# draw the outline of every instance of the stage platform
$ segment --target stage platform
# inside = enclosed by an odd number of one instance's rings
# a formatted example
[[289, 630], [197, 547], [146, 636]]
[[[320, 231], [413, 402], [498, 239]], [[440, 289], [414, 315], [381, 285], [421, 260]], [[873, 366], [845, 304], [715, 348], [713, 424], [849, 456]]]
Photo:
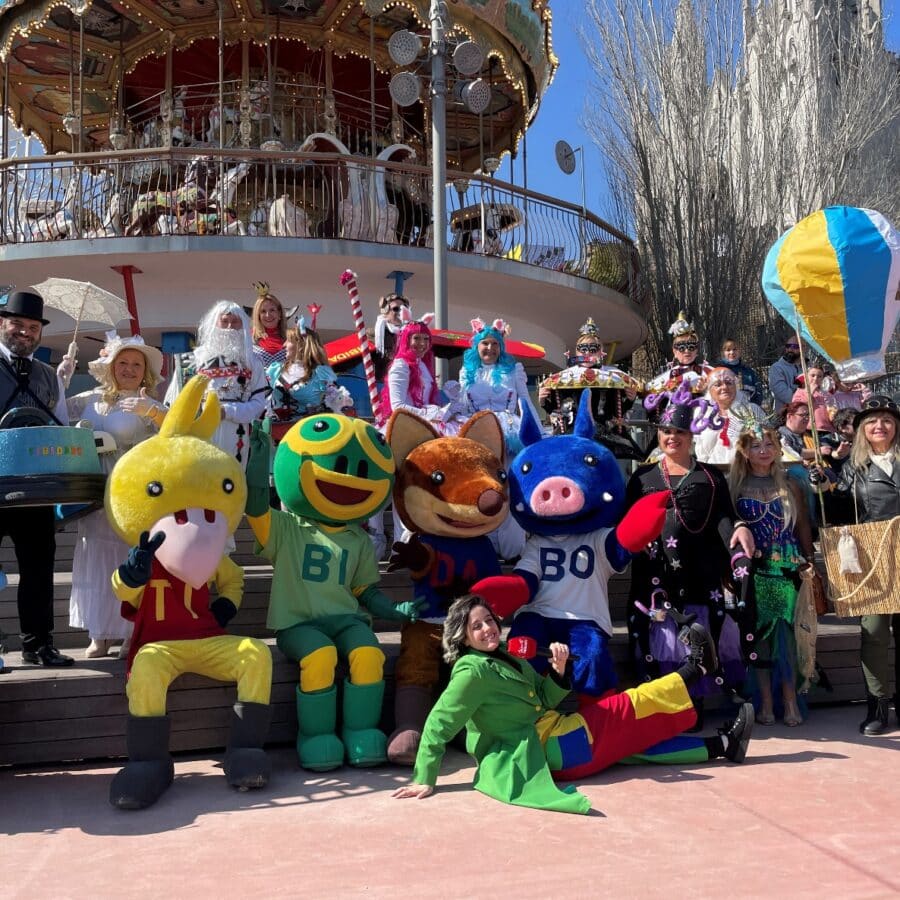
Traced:
[[[55, 580], [56, 646], [77, 658], [70, 669], [49, 669], [22, 664], [17, 632], [15, 560], [7, 544], [0, 552], [0, 559], [10, 576], [10, 587], [0, 593], [0, 629], [7, 633], [6, 672], [0, 676], [0, 765], [24, 766], [64, 761], [115, 758], [125, 755], [124, 737], [127, 711], [123, 662], [115, 658], [87, 660], [82, 657], [89, 637], [68, 625], [68, 603], [74, 534], [60, 533]], [[229, 628], [232, 633], [261, 637], [273, 650], [273, 717], [269, 740], [272, 745], [293, 743], [296, 733], [295, 689], [298, 678], [297, 667], [282, 656], [264, 626], [272, 569], [253, 553], [252, 536], [246, 526], [238, 531], [234, 559], [246, 567], [244, 603]], [[172, 748], [177, 751], [204, 751], [225, 747], [229, 712], [235, 697], [234, 687], [194, 675], [178, 678], [169, 692], [169, 709], [172, 716]], [[816, 686], [808, 697], [812, 706], [864, 700], [865, 692], [859, 662], [859, 623], [824, 615], [819, 622], [818, 658], [834, 690], [830, 692]], [[626, 672], [627, 634], [624, 625], [629, 581], [627, 574], [610, 580], [610, 606], [616, 626], [611, 647], [619, 672]], [[399, 651], [399, 633], [395, 623], [376, 621], [375, 626], [386, 655], [386, 697], [382, 726], [392, 731], [393, 664]], [[412, 596], [407, 572], [388, 573], [382, 563], [382, 589], [397, 602]]]

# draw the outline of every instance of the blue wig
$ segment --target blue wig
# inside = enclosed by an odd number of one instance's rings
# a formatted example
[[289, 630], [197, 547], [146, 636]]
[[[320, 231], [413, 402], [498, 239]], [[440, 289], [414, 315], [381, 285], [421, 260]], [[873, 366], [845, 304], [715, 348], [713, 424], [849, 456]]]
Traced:
[[461, 368], [460, 379], [463, 385], [469, 385], [475, 383], [478, 369], [483, 367], [478, 351], [478, 344], [485, 339], [492, 338], [498, 341], [500, 348], [500, 354], [492, 373], [492, 384], [499, 384], [503, 377], [514, 370], [516, 363], [515, 359], [506, 351], [504, 335], [497, 329], [492, 326], [487, 326], [473, 334], [469, 349], [465, 351]]

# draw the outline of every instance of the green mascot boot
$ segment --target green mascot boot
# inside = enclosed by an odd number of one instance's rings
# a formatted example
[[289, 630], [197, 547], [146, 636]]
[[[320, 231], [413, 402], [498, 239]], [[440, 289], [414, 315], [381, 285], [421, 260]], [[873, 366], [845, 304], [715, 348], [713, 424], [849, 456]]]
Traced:
[[385, 734], [376, 727], [380, 719], [384, 692], [384, 681], [363, 685], [354, 685], [347, 678], [344, 682], [342, 739], [350, 765], [360, 767], [379, 765], [387, 761]]
[[296, 697], [299, 731], [296, 745], [301, 767], [315, 771], [328, 771], [342, 766], [345, 749], [336, 734], [336, 715], [337, 693], [336, 685], [332, 686], [324, 690], [315, 692], [304, 692], [297, 688]]

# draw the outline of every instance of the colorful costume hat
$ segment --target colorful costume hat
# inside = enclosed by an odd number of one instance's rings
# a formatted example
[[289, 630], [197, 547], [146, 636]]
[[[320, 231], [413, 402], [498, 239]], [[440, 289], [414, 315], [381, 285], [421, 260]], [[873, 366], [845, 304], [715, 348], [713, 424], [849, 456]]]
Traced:
[[697, 336], [696, 330], [693, 325], [687, 319], [684, 311], [680, 311], [676, 319], [668, 329], [668, 333], [673, 336], [673, 341], [679, 337], [688, 336]]

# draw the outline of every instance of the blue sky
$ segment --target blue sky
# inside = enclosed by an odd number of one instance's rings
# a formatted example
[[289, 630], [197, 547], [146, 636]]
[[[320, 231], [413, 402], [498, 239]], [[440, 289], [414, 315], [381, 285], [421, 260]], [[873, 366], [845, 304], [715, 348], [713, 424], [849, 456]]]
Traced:
[[[605, 190], [600, 153], [590, 141], [581, 124], [582, 116], [591, 76], [589, 64], [576, 33], [577, 22], [585, 22], [582, 0], [557, 0], [552, 4], [554, 49], [561, 62], [554, 81], [546, 94], [535, 123], [528, 132], [528, 188], [581, 205], [581, 189], [579, 172], [567, 177], [558, 168], [554, 159], [554, 145], [561, 138], [574, 147], [585, 144], [585, 157], [587, 161], [585, 190], [587, 208], [603, 217]], [[887, 47], [900, 53], [900, 0], [884, 0]], [[521, 158], [514, 163], [515, 183], [522, 185], [522, 167]], [[509, 160], [507, 156], [497, 177], [510, 180]]]

